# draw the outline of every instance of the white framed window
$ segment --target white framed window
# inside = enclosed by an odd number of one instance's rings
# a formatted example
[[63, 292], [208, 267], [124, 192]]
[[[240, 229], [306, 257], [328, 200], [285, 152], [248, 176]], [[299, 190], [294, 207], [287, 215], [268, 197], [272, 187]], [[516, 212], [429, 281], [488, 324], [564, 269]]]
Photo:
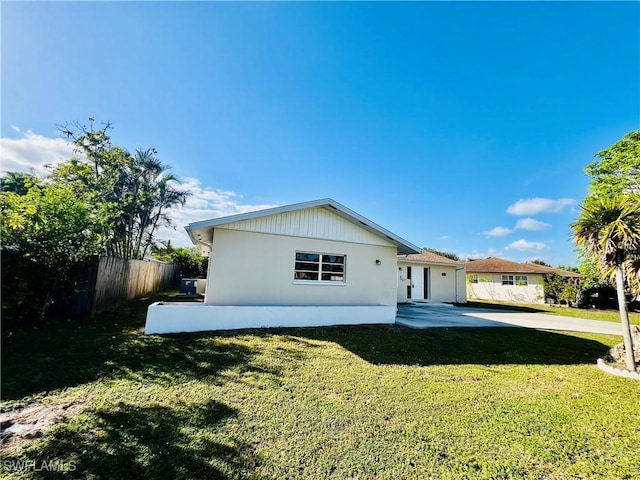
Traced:
[[502, 275], [502, 285], [514, 285], [514, 276], [512, 275]]
[[477, 284], [479, 281], [478, 274], [471, 274], [469, 275], [470, 279], [470, 282], [474, 284]]
[[516, 275], [515, 278], [515, 285], [522, 286], [527, 286], [528, 284], [528, 279], [526, 275]]
[[346, 277], [346, 255], [338, 254], [332, 254], [317, 252], [304, 252], [298, 251], [295, 255], [294, 280], [297, 283], [315, 283], [338, 284], [344, 284]]

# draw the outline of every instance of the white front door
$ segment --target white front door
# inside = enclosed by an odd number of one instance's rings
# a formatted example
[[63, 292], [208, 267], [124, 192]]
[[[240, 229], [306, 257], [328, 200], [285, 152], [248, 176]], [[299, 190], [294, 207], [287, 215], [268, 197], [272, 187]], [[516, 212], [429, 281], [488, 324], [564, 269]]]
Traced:
[[429, 267], [413, 267], [411, 284], [412, 286], [412, 300], [429, 300], [429, 287], [430, 271]]
[[414, 266], [412, 270], [412, 300], [424, 300], [424, 268], [422, 267]]

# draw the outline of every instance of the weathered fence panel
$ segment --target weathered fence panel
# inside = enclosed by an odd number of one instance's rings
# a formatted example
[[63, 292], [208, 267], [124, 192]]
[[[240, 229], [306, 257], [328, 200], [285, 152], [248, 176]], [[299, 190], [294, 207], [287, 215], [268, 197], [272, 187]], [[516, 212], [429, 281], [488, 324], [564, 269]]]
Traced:
[[120, 304], [128, 300], [175, 285], [178, 280], [178, 265], [154, 261], [132, 260], [127, 260], [111, 257], [97, 257], [89, 262], [86, 267], [86, 275], [82, 272], [79, 277], [85, 284], [85, 288], [80, 288], [72, 303], [72, 311], [77, 315], [89, 314], [93, 315]]

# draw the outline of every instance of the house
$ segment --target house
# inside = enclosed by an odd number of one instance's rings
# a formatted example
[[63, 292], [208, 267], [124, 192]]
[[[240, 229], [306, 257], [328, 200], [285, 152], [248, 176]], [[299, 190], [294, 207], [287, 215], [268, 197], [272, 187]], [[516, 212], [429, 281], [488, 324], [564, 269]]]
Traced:
[[543, 285], [543, 279], [546, 274], [554, 273], [568, 278], [577, 279], [581, 278], [580, 274], [533, 263], [520, 263], [493, 257], [466, 261], [467, 283], [467, 295], [469, 299], [480, 299], [504, 301], [520, 303], [545, 304]]
[[466, 302], [466, 290], [465, 263], [441, 256], [427, 250], [423, 250], [419, 253], [398, 255], [398, 280], [397, 299], [398, 303], [413, 302]]
[[[370, 323], [394, 323], [396, 314], [398, 291], [398, 255], [421, 254], [421, 249], [333, 200], [325, 199], [191, 223], [186, 228], [192, 242], [210, 251], [206, 290], [204, 303], [157, 303], [149, 306], [145, 333], [157, 333], [283, 326], [311, 326]], [[417, 259], [403, 264], [431, 268], [453, 268], [448, 265], [424, 263]]]

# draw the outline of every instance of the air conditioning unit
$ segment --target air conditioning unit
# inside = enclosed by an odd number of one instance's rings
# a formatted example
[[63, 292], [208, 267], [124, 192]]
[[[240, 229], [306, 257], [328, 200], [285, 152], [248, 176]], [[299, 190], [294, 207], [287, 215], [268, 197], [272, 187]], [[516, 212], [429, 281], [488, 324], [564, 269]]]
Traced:
[[179, 292], [181, 295], [196, 296], [197, 294], [197, 279], [193, 279], [183, 278], [181, 280]]

